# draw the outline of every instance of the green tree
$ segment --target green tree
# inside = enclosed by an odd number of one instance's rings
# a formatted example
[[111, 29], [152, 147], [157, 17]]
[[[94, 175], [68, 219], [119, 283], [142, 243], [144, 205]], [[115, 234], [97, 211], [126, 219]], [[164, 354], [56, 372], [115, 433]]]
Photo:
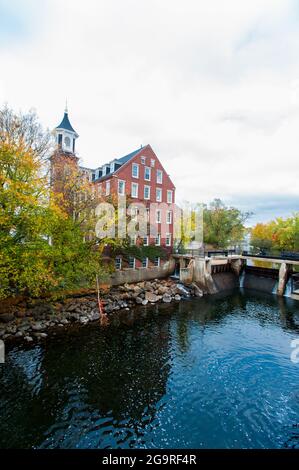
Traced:
[[209, 244], [217, 248], [225, 248], [229, 246], [233, 246], [239, 244], [243, 240], [246, 233], [245, 223], [251, 214], [247, 212], [245, 213], [234, 207], [227, 207], [220, 199], [216, 199], [209, 204], [210, 205], [204, 207], [203, 217], [204, 223], [204, 243]]

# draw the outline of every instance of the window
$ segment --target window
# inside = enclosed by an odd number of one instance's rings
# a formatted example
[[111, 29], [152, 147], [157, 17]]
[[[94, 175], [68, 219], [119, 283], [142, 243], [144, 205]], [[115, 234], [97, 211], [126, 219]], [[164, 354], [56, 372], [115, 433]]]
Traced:
[[131, 188], [131, 196], [134, 198], [138, 198], [138, 184], [136, 183], [132, 183]]
[[143, 258], [142, 261], [142, 267], [147, 268], [148, 266], [148, 258]]
[[110, 164], [110, 171], [111, 173], [115, 171], [115, 163], [114, 162]]
[[155, 244], [156, 246], [160, 246], [161, 242], [161, 234], [157, 234], [157, 237], [155, 239]]
[[121, 195], [125, 195], [125, 181], [121, 180], [118, 180], [118, 194]]
[[106, 184], [106, 196], [110, 195], [110, 181], [107, 181]]
[[163, 174], [162, 170], [157, 170], [156, 178], [156, 182], [159, 184], [162, 184]]
[[137, 163], [133, 163], [132, 166], [132, 177], [137, 178], [139, 178], [139, 165]]
[[147, 222], [151, 221], [150, 220], [150, 209], [148, 208], [146, 208], [146, 214]]
[[149, 200], [150, 198], [150, 186], [146, 186], [145, 184], [144, 189], [144, 199], [145, 199]]
[[156, 211], [156, 223], [161, 223], [161, 210], [159, 209], [157, 210]]
[[116, 257], [115, 260], [115, 268], [117, 269], [121, 269], [122, 260], [121, 257]]
[[162, 200], [162, 189], [160, 188], [156, 188], [156, 200], [157, 202], [161, 202]]
[[62, 143], [62, 134], [58, 134], [58, 144], [61, 145]]
[[155, 160], [153, 159], [151, 159], [151, 167], [154, 167], [155, 165]]
[[141, 162], [144, 166], [146, 162], [146, 157], [145, 156], [141, 156]]
[[167, 224], [171, 224], [172, 222], [172, 211], [167, 211], [166, 218], [166, 222]]
[[130, 256], [129, 259], [129, 268], [135, 269], [135, 258]]
[[137, 240], [137, 236], [136, 235], [134, 236], [130, 239], [130, 245], [132, 246], [136, 245]]
[[168, 190], [167, 193], [167, 203], [172, 203], [172, 196], [173, 192], [172, 190]]
[[160, 257], [155, 257], [154, 264], [155, 266], [159, 267], [160, 265]]
[[64, 140], [65, 146], [69, 148], [71, 143], [71, 141], [69, 137], [67, 135], [67, 138], [66, 136]]
[[171, 246], [171, 234], [169, 233], [167, 234], [166, 235], [166, 246]]
[[146, 181], [150, 181], [151, 177], [151, 168], [149, 167], [145, 167], [144, 170], [144, 178]]
[[144, 246], [148, 246], [149, 242], [148, 244], [148, 236], [144, 236], [146, 237], [143, 237], [143, 244]]

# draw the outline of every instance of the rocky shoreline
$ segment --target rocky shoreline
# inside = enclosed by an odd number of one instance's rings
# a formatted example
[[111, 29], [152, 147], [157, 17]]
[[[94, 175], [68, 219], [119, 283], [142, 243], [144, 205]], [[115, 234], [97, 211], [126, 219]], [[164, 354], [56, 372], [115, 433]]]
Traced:
[[[12, 305], [4, 312], [0, 313], [0, 340], [10, 340], [18, 339], [30, 343], [47, 338], [50, 333], [58, 328], [65, 328], [74, 324], [83, 325], [100, 320], [97, 295], [94, 293], [80, 298], [68, 298], [55, 302], [51, 302], [43, 300], [28, 300]], [[157, 280], [112, 287], [108, 292], [101, 294], [101, 301], [108, 319], [116, 312], [123, 310], [131, 310], [138, 305], [145, 306], [149, 304], [178, 302], [191, 297], [202, 297], [205, 293], [195, 284], [187, 286], [171, 279]]]

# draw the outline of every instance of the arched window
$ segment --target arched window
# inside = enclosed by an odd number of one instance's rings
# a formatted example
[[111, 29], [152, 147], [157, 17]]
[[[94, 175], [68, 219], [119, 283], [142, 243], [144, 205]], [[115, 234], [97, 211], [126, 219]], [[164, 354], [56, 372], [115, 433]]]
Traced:
[[65, 145], [66, 147], [70, 147], [71, 142], [69, 137], [68, 136], [64, 138]]

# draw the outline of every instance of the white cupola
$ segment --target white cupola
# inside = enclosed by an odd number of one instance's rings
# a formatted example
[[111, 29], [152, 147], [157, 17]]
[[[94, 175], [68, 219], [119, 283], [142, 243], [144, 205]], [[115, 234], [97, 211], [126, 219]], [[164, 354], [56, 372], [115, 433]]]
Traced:
[[79, 136], [73, 128], [69, 120], [67, 106], [65, 109], [64, 116], [60, 124], [55, 128], [54, 133], [56, 141], [58, 148], [67, 153], [75, 154], [75, 141]]

